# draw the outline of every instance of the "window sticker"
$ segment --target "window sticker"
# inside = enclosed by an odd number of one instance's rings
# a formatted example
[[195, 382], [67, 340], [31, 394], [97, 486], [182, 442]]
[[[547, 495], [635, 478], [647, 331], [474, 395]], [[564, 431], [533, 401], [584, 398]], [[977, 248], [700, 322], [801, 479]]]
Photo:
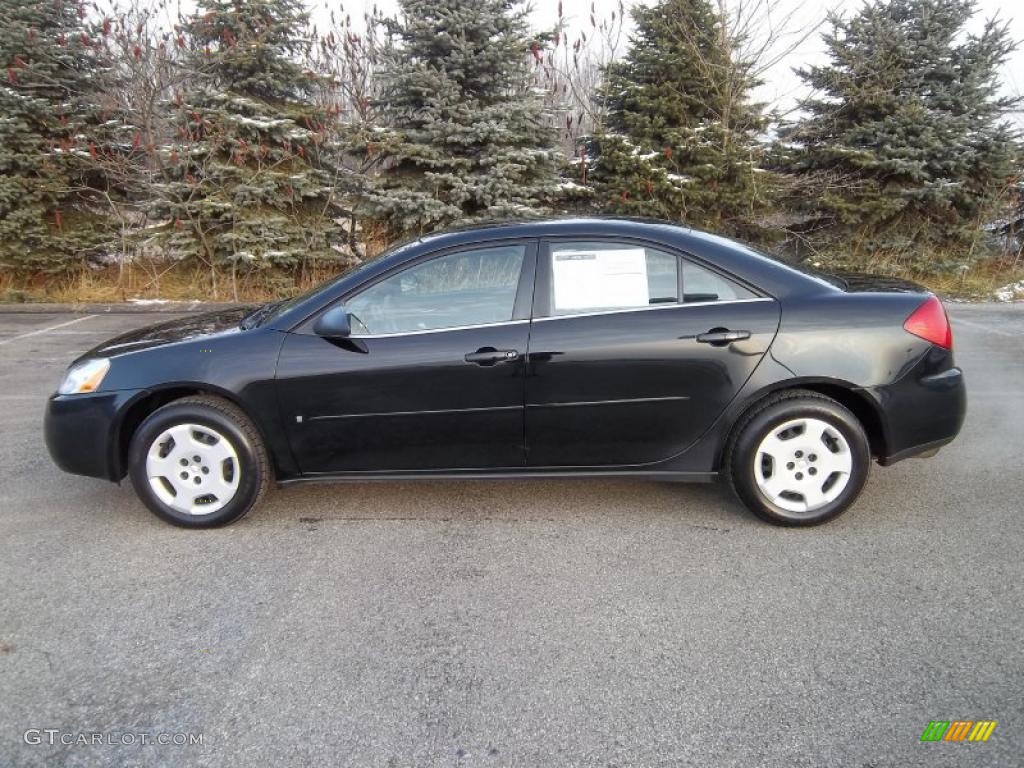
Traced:
[[553, 264], [554, 308], [556, 312], [602, 309], [640, 307], [649, 305], [649, 292], [647, 275], [647, 260], [644, 248], [608, 250], [569, 250], [553, 252]]

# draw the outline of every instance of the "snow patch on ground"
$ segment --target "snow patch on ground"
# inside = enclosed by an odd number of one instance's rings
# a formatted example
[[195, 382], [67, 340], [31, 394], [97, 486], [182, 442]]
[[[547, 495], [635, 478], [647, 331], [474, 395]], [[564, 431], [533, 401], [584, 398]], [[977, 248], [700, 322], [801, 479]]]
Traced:
[[128, 303], [140, 306], [161, 305], [171, 303], [170, 300], [162, 299], [151, 299], [129, 298]]
[[1024, 300], [1024, 279], [1015, 283], [1008, 284], [998, 289], [994, 293], [994, 297], [999, 301], [1004, 302], [1008, 302]]

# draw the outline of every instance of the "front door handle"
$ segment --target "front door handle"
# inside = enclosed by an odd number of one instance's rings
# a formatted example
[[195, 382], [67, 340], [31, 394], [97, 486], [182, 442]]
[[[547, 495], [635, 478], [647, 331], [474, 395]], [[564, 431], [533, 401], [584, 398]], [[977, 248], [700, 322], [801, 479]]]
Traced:
[[724, 346], [733, 342], [750, 338], [751, 334], [750, 331], [742, 330], [733, 331], [725, 328], [714, 328], [706, 332], [701, 334], [696, 337], [697, 343], [705, 343], [714, 346]]
[[492, 347], [483, 347], [472, 353], [467, 353], [464, 357], [466, 362], [473, 363], [483, 366], [491, 366], [501, 362], [511, 362], [519, 359], [519, 352], [513, 349], [503, 350], [499, 350]]

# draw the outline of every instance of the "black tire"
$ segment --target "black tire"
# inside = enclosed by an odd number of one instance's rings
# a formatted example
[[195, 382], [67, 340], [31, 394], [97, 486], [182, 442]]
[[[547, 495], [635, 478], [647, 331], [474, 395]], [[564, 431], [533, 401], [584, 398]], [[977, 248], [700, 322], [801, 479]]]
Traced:
[[[836, 401], [818, 393], [805, 390], [789, 390], [765, 398], [747, 413], [735, 427], [724, 456], [723, 469], [733, 490], [742, 502], [758, 517], [770, 523], [787, 526], [809, 526], [821, 524], [834, 519], [850, 507], [859, 495], [868, 476], [871, 460], [870, 446], [863, 427], [851, 411]], [[844, 437], [850, 449], [852, 464], [846, 486], [834, 500], [810, 512], [794, 512], [779, 506], [759, 488], [755, 474], [755, 462], [758, 446], [773, 428], [800, 417], [812, 417], [828, 423]]]
[[[172, 402], [154, 411], [141, 424], [132, 437], [129, 452], [129, 476], [138, 496], [153, 513], [169, 523], [187, 528], [207, 528], [226, 525], [240, 519], [258, 503], [272, 482], [272, 471], [267, 452], [257, 428], [241, 409], [225, 399], [204, 395], [186, 397]], [[229, 502], [215, 512], [204, 514], [190, 514], [174, 509], [159, 498], [150, 485], [146, 469], [147, 454], [152, 443], [168, 428], [187, 423], [213, 428], [230, 443], [238, 458], [238, 480], [236, 492]]]

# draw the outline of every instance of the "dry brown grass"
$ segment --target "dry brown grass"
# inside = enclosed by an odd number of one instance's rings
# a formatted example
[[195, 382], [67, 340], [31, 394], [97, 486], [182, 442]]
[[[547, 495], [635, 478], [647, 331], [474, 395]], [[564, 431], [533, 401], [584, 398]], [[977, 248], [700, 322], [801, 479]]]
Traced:
[[997, 289], [1024, 279], [1024, 253], [997, 252], [990, 244], [986, 245], [979, 230], [978, 242], [974, 245], [931, 249], [916, 247], [899, 250], [866, 252], [853, 246], [833, 252], [825, 252], [825, 263], [834, 265], [836, 269], [858, 271], [903, 278], [915, 281], [942, 295], [967, 300], [990, 300]]
[[0, 302], [114, 303], [137, 299], [194, 300], [213, 302], [262, 302], [298, 294], [334, 277], [343, 269], [343, 265], [331, 263], [305, 268], [296, 272], [279, 269], [258, 269], [232, 275], [229, 269], [212, 271], [207, 267], [181, 265], [155, 267], [137, 265], [123, 269], [112, 267], [100, 270], [87, 270], [64, 276], [16, 276], [9, 273], [0, 273]]
[[[197, 300], [211, 302], [263, 302], [299, 294], [335, 276], [344, 268], [339, 263], [329, 263], [292, 271], [277, 269], [255, 269], [232, 276], [229, 270], [212, 271], [207, 267], [179, 264], [173, 266], [135, 265], [122, 269], [87, 270], [71, 275], [26, 277], [0, 271], [0, 302], [111, 303], [123, 302], [132, 299]], [[907, 278], [916, 281], [943, 295], [972, 300], [990, 299], [997, 288], [1024, 279], [1024, 264], [1002, 259], [994, 259], [977, 263], [965, 270], [927, 271], [905, 268], [893, 262], [877, 262], [867, 266], [865, 270]]]
[[992, 300], [995, 290], [1009, 284], [1024, 280], [1024, 265], [1007, 263], [1002, 260], [994, 260], [990, 262], [982, 262], [959, 272], [924, 273], [912, 270], [907, 273], [908, 278], [925, 285], [934, 291], [942, 295], [971, 300]]

